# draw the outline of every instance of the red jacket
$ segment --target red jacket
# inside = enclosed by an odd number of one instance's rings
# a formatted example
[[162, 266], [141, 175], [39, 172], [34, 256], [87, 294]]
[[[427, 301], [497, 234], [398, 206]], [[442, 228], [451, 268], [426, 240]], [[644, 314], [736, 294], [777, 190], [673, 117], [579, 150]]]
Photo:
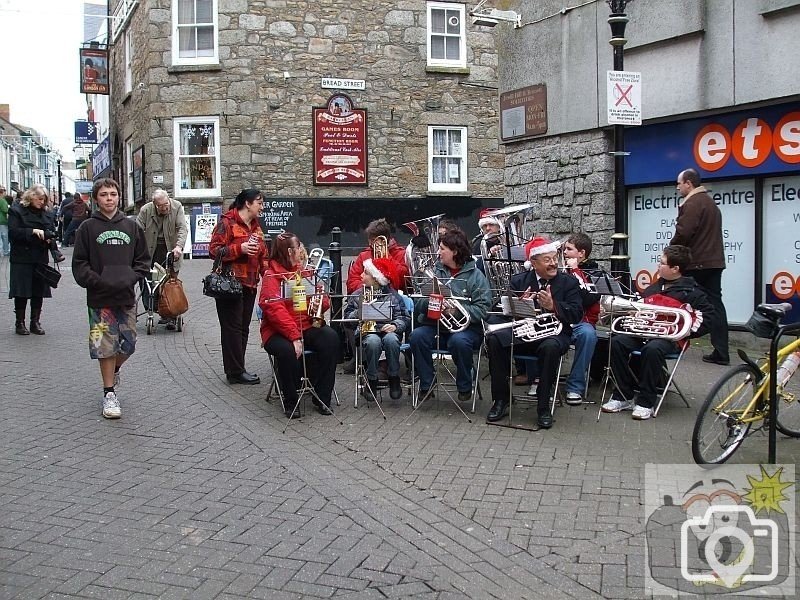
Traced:
[[[346, 285], [347, 293], [351, 294], [362, 286], [361, 277], [364, 270], [363, 264], [364, 260], [373, 258], [372, 248], [368, 247], [359, 254], [350, 267]], [[405, 291], [405, 285], [406, 277], [410, 274], [405, 261], [405, 247], [400, 246], [393, 237], [388, 243], [389, 256], [394, 259], [398, 266], [398, 275], [402, 278], [403, 284], [399, 289]]]
[[[298, 314], [293, 311], [291, 296], [284, 298], [283, 285], [284, 281], [294, 282], [299, 272], [306, 277], [314, 276], [312, 270], [298, 271], [287, 271], [278, 261], [270, 260], [268, 264], [268, 268], [263, 278], [259, 302], [263, 315], [260, 328], [262, 344], [266, 343], [274, 334], [278, 334], [290, 341], [302, 339], [302, 332], [312, 327], [312, 320], [307, 311]], [[323, 313], [329, 309], [330, 303], [328, 296], [322, 296]], [[311, 298], [306, 301], [310, 304]]]
[[[257, 288], [260, 275], [267, 269], [267, 250], [260, 225], [257, 219], [252, 219], [249, 226], [244, 223], [239, 214], [237, 209], [231, 209], [221, 217], [213, 232], [209, 247], [209, 251], [212, 258], [216, 258], [220, 251], [224, 248], [226, 252], [222, 259], [223, 264], [229, 268], [237, 279], [246, 287]], [[259, 248], [257, 253], [252, 255], [243, 254], [241, 247], [253, 234], [257, 235], [259, 242]]]

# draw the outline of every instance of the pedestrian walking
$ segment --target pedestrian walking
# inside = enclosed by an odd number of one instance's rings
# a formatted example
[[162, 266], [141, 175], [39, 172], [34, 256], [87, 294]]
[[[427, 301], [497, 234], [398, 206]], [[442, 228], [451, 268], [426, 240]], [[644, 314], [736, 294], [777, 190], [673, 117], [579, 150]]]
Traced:
[[80, 193], [76, 193], [72, 204], [71, 215], [71, 219], [64, 236], [64, 245], [69, 246], [73, 244], [76, 231], [81, 224], [89, 218], [90, 211], [88, 206]]
[[9, 209], [13, 202], [13, 200], [7, 193], [5, 186], [0, 185], [0, 257], [8, 257], [10, 253], [10, 249], [8, 225], [8, 215]]
[[89, 350], [91, 358], [98, 360], [103, 384], [102, 416], [112, 419], [121, 417], [121, 406], [116, 392], [120, 368], [135, 351], [136, 339], [136, 309], [135, 283], [149, 274], [150, 260], [142, 229], [119, 210], [119, 185], [112, 179], [105, 178], [95, 181], [91, 194], [98, 208], [76, 233], [72, 267], [76, 282], [87, 290], [87, 301], [89, 317]]
[[692, 259], [684, 275], [693, 278], [705, 291], [714, 309], [710, 324], [710, 340], [714, 351], [702, 357], [704, 362], [726, 365], [730, 364], [728, 341], [728, 325], [726, 309], [722, 300], [721, 285], [722, 273], [725, 267], [721, 212], [701, 182], [700, 175], [693, 169], [686, 169], [677, 176], [677, 190], [682, 198], [679, 205], [675, 232], [669, 244], [687, 246], [691, 252]]

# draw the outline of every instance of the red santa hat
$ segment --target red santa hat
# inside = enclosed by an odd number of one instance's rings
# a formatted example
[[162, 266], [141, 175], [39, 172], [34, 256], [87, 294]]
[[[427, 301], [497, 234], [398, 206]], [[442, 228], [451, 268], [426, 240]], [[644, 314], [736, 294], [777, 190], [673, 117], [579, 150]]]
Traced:
[[497, 218], [491, 215], [495, 209], [489, 208], [485, 208], [480, 211], [479, 215], [479, 219], [478, 223], [480, 228], [482, 229], [484, 225], [491, 224], [501, 226], [500, 222]]
[[532, 265], [531, 266], [530, 258], [542, 254], [557, 251], [560, 245], [559, 243], [550, 240], [544, 237], [535, 237], [525, 245], [525, 255], [527, 259], [525, 263], [525, 268], [530, 270]]
[[399, 277], [397, 266], [392, 258], [378, 258], [376, 259], [367, 259], [363, 261], [364, 270], [370, 275], [382, 286], [390, 285], [397, 290], [400, 286], [398, 281]]

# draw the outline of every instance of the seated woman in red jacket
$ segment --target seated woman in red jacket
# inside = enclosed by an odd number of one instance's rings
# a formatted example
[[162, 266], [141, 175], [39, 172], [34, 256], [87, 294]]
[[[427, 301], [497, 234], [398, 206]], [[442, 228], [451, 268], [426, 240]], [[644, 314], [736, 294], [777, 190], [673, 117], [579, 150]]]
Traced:
[[[338, 334], [329, 326], [312, 319], [308, 310], [294, 312], [291, 289], [300, 276], [313, 279], [313, 271], [304, 270], [305, 254], [302, 244], [295, 234], [286, 232], [279, 235], [273, 242], [269, 265], [263, 279], [259, 302], [263, 315], [261, 323], [261, 334], [264, 349], [274, 357], [278, 380], [284, 396], [284, 407], [287, 417], [294, 418], [300, 416], [297, 393], [303, 373], [303, 350], [313, 350], [314, 369], [308, 368], [309, 377], [320, 401], [315, 398], [313, 402], [320, 414], [332, 415], [330, 408], [340, 344]], [[322, 313], [329, 309], [329, 298], [322, 295]], [[314, 300], [309, 296], [307, 304], [311, 304]]]

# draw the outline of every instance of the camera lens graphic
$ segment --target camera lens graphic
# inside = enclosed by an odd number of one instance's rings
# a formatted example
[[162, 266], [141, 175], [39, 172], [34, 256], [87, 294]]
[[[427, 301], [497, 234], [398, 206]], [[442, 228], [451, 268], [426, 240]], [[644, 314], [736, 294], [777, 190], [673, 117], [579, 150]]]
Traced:
[[[708, 565], [724, 583], [727, 587], [731, 587], [753, 564], [754, 556], [754, 547], [752, 537], [740, 528], [736, 527], [723, 527], [714, 531], [706, 541], [704, 559]], [[730, 539], [725, 538], [734, 538], [742, 544], [742, 552], [734, 562], [724, 563], [717, 558], [715, 550], [717, 545], [725, 543], [731, 545]]]

